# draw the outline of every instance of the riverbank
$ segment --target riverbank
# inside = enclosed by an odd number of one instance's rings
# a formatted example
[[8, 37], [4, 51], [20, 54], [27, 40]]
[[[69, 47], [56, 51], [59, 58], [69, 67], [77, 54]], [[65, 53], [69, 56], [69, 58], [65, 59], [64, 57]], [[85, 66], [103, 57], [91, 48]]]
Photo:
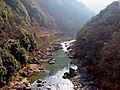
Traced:
[[[46, 74], [45, 73], [43, 77], [39, 75], [39, 72], [37, 76], [36, 74], [36, 77], [40, 77], [32, 84], [32, 90], [36, 90], [38, 89], [45, 90], [43, 89], [48, 90], [74, 90], [73, 86], [74, 88], [74, 86], [70, 80], [68, 79], [63, 79], [63, 76], [65, 72], [69, 72], [69, 64], [71, 60], [71, 58], [70, 60], [66, 54], [64, 47], [61, 51], [61, 49], [54, 52], [55, 53], [54, 55], [55, 63], [53, 65], [47, 66], [49, 69], [49, 73]], [[67, 48], [66, 45], [68, 44], [65, 42], [63, 43], [62, 44], [62, 48], [63, 46]]]
[[[55, 46], [56, 50], [52, 49], [48, 49], [48, 51], [43, 59], [41, 59], [41, 64], [28, 64], [26, 67], [19, 71], [19, 74], [16, 75], [19, 75], [14, 77], [18, 77], [14, 79], [10, 84], [9, 82], [9, 86], [11, 86], [11, 88], [16, 90], [20, 89], [27, 90], [33, 89], [32, 90], [42, 89], [41, 90], [47, 89], [54, 90], [64, 90], [65, 87], [66, 89], [67, 90], [81, 90], [81, 89], [85, 90], [81, 83], [79, 82], [81, 81], [80, 78], [81, 78], [80, 76], [76, 76], [68, 79], [63, 79], [64, 73], [69, 72], [69, 64], [72, 62], [70, 58], [68, 58], [69, 56], [69, 52], [72, 52], [73, 50], [73, 43], [76, 41], [74, 40], [70, 41], [67, 41], [61, 44], [63, 48], [62, 51], [60, 45], [56, 44]], [[50, 65], [52, 64], [49, 65], [49, 61], [52, 61], [50, 60], [54, 60], [54, 64]], [[71, 54], [70, 56], [72, 56]], [[75, 66], [74, 68], [76, 68]], [[21, 76], [22, 74], [22, 78]]]
[[[79, 60], [76, 55], [76, 51], [75, 40], [73, 42], [68, 44], [67, 49], [67, 54], [68, 56], [71, 60], [70, 64], [71, 66], [69, 69], [69, 74], [68, 72], [69, 76], [70, 77], [68, 77], [73, 84], [74, 86], [74, 90], [98, 90], [97, 86], [96, 85], [93, 81], [89, 80], [88, 76], [89, 78], [88, 72], [86, 68], [82, 63], [83, 63], [82, 59], [80, 63]], [[77, 69], [73, 67], [73, 66], [77, 66]], [[76, 73], [78, 74], [73, 74]]]
[[71, 60], [68, 58], [63, 50], [57, 50], [59, 51], [55, 51], [54, 60], [55, 58], [55, 64], [48, 66], [48, 67], [50, 71], [46, 76], [46, 74], [42, 77], [39, 76], [39, 79], [41, 79], [44, 81], [42, 82], [47, 81], [44, 85], [39, 85], [39, 83], [36, 83], [39, 81], [34, 82], [32, 86], [33, 88], [33, 90], [35, 90], [39, 88], [42, 90], [49, 88], [47, 87], [52, 88], [49, 90], [64, 90], [64, 88], [66, 88], [65, 90], [74, 90], [73, 87], [74, 87], [70, 80], [68, 79], [63, 79], [62, 76], [63, 76], [65, 72], [69, 72], [69, 69], [68, 64]]
[[[38, 60], [39, 59], [35, 56], [34, 58], [33, 56], [33, 60], [29, 62], [26, 66], [22, 68], [16, 73], [12, 76], [10, 80], [5, 86], [0, 88], [0, 90], [12, 90], [12, 89], [16, 90], [20, 89], [22, 90], [26, 90], [31, 89], [31, 85], [35, 79], [32, 78], [32, 76], [33, 76], [37, 73], [47, 73], [48, 71], [47, 69], [46, 71], [46, 66], [47, 68], [46, 64], [48, 65], [50, 64], [51, 66], [51, 63], [48, 62], [54, 61], [53, 56], [54, 56], [54, 52], [60, 48], [61, 48], [60, 44], [55, 44], [53, 47], [53, 45], [47, 48], [46, 51], [47, 49], [46, 54], [44, 51], [43, 55], [41, 55], [41, 52], [40, 55], [41, 56], [43, 56]], [[39, 56], [39, 51], [38, 54]]]

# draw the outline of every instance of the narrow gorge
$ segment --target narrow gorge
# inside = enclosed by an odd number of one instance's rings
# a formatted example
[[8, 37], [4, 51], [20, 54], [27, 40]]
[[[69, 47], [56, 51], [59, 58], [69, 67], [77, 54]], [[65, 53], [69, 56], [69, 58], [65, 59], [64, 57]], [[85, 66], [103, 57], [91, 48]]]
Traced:
[[[97, 2], [93, 0], [57, 0], [0, 0], [0, 90], [119, 90], [120, 88], [120, 9], [119, 0], [117, 1], [113, 0], [109, 1], [102, 0]], [[99, 12], [95, 17], [95, 12]]]

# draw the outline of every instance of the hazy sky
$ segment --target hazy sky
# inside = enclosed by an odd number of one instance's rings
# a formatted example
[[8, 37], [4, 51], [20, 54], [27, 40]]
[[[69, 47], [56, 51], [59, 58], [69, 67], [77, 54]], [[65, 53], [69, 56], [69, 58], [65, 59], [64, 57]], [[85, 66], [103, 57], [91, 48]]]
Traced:
[[103, 9], [108, 5], [114, 1], [118, 1], [116, 0], [79, 0], [77, 1], [81, 1], [86, 4], [86, 6], [90, 8], [90, 9], [96, 13], [99, 13], [101, 9], [102, 10]]

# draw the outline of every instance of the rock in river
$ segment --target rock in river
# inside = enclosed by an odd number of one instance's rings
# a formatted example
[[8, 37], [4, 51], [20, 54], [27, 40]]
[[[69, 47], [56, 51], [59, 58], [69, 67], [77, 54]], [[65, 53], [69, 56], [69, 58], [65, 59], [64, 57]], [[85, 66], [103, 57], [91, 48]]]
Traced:
[[54, 60], [50, 60], [48, 63], [51, 65], [55, 63], [55, 61]]

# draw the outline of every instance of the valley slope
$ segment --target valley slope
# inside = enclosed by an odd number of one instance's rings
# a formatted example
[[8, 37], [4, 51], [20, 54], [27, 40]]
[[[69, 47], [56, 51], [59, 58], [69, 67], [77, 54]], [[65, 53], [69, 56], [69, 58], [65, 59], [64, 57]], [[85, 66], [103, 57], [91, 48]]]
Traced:
[[118, 2], [116, 1], [109, 5], [96, 16], [94, 17], [89, 21], [77, 32], [76, 51], [75, 57], [78, 59], [80, 65], [87, 68], [89, 77], [88, 76], [88, 81], [94, 81], [97, 86], [103, 90], [119, 90], [120, 88], [120, 7]]
[[35, 0], [39, 3], [37, 4], [40, 5], [42, 7], [43, 11], [47, 13], [54, 18], [56, 24], [58, 29], [64, 34], [62, 35], [73, 37], [75, 37], [75, 35], [79, 28], [81, 28], [83, 24], [84, 24], [95, 14], [87, 8], [82, 2], [78, 2], [77, 0], [52, 0], [48, 1], [50, 0]]
[[[85, 7], [84, 11], [79, 10], [75, 10], [76, 8], [80, 8], [78, 4], [75, 9], [71, 9], [74, 8], [70, 6], [71, 10], [69, 12], [67, 7], [66, 6], [67, 9], [63, 8], [68, 3], [68, 7], [70, 5], [68, 2], [60, 1], [62, 0], [47, 2], [48, 1], [44, 2], [43, 0], [41, 2], [36, 0], [0, 0], [0, 87], [2, 87], [7, 84], [18, 76], [22, 76], [26, 77], [26, 75], [23, 70], [23, 72], [21, 73], [17, 73], [17, 72], [30, 64], [37, 64], [41, 65], [44, 60], [45, 59], [42, 59], [47, 57], [47, 51], [53, 49], [52, 45], [56, 43], [57, 40], [59, 42], [60, 37], [58, 36], [64, 37], [63, 34], [60, 34], [61, 32], [68, 36], [74, 36], [75, 31], [74, 30], [77, 30], [78, 27], [75, 29], [72, 27], [76, 27], [78, 21], [82, 22], [78, 24], [81, 26], [84, 23], [92, 16], [90, 11], [82, 4], [81, 4], [84, 9]], [[50, 10], [50, 8], [53, 10], [53, 8], [57, 9], [52, 13]], [[49, 4], [48, 8], [43, 6], [46, 6], [46, 3]], [[73, 13], [78, 13], [77, 17], [73, 15], [75, 14]], [[58, 5], [59, 3], [60, 2], [65, 5]], [[76, 6], [76, 0], [75, 2], [74, 6]], [[54, 7], [49, 7], [52, 5], [56, 7]], [[60, 11], [60, 13], [56, 12], [57, 11], [59, 11], [60, 8]], [[90, 13], [90, 15], [87, 14], [87, 12]], [[79, 17], [83, 17], [79, 19], [78, 20]], [[82, 19], [84, 16], [86, 18]], [[74, 21], [74, 17], [75, 19], [77, 21]], [[76, 12], [71, 12], [71, 11], [75, 11]], [[67, 12], [64, 15], [63, 13]], [[86, 13], [83, 14], [83, 12], [86, 12]], [[73, 2], [74, 4], [74, 1], [70, 1]], [[59, 8], [59, 9], [56, 8], [57, 7]], [[67, 15], [68, 12], [69, 15]], [[63, 24], [58, 24], [61, 23]]]

